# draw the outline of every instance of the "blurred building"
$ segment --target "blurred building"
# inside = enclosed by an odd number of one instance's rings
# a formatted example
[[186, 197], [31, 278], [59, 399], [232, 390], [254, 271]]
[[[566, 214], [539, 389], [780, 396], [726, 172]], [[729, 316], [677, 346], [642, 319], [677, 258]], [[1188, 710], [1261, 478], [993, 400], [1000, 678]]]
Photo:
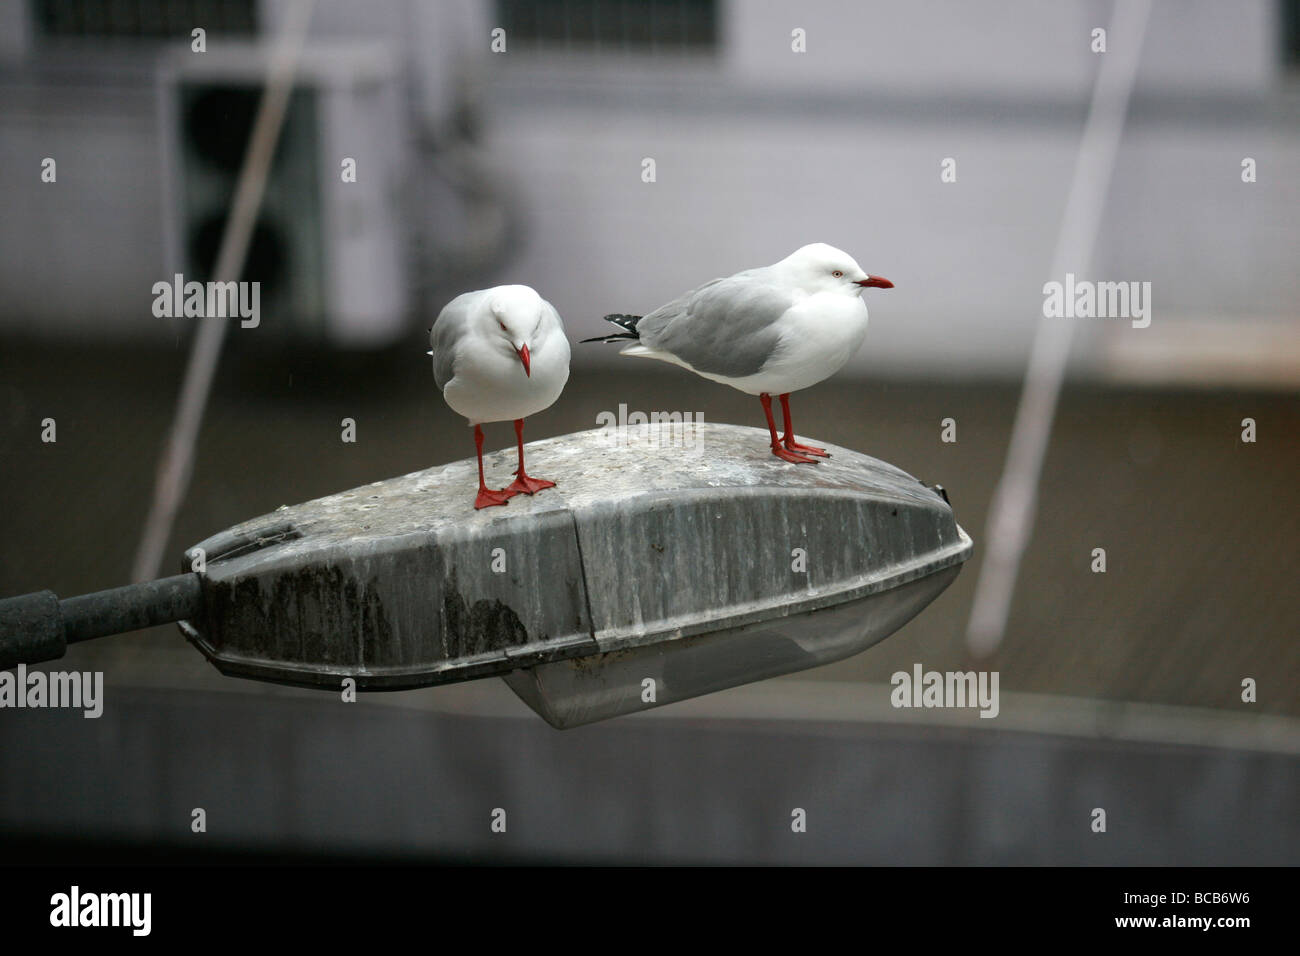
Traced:
[[[856, 4], [819, 0], [798, 5], [714, 0], [459, 0], [453, 3], [319, 1], [315, 6], [302, 84], [349, 88], [348, 62], [331, 49], [369, 50], [392, 70], [391, 119], [381, 123], [367, 107], [337, 113], [338, 130], [301, 148], [325, 190], [337, 182], [338, 154], [383, 146], [383, 160], [361, 168], [378, 191], [338, 219], [372, 231], [355, 278], [329, 288], [344, 230], [307, 222], [329, 206], [328, 193], [270, 195], [304, 236], [269, 238], [251, 265], [298, 278], [289, 301], [317, 311], [353, 311], [355, 324], [378, 323], [375, 341], [480, 276], [541, 287], [579, 332], [595, 328], [604, 311], [644, 311], [708, 277], [775, 260], [806, 240], [836, 243], [898, 286], [874, 313], [871, 345], [856, 361], [873, 372], [1018, 375], [1023, 367], [1047, 275], [1097, 60], [1091, 31], [1110, 22], [1109, 2]], [[1081, 327], [1076, 356], [1084, 371], [1146, 379], [1293, 381], [1300, 357], [1293, 304], [1300, 299], [1300, 234], [1294, 220], [1300, 171], [1295, 0], [1247, 0], [1226, 16], [1218, 3], [1157, 1], [1091, 274], [1099, 280], [1152, 282], [1154, 322], [1144, 330], [1094, 323]], [[193, 253], [199, 228], [175, 192], [189, 136], [169, 91], [179, 73], [228, 59], [236, 46], [273, 34], [285, 10], [281, 0], [185, 5], [143, 0], [102, 5], [66, 0], [34, 0], [5, 7], [0, 42], [0, 160], [17, 174], [0, 182], [3, 323], [43, 335], [175, 336], [176, 326], [149, 313], [149, 288]], [[43, 156], [59, 157], [59, 189], [32, 189]], [[189, 52], [190, 20], [210, 23], [207, 54]], [[1242, 182], [1243, 160], [1254, 159], [1257, 182]], [[943, 160], [954, 159], [955, 182], [940, 181]], [[345, 346], [365, 333], [332, 337]], [[312, 63], [333, 64], [324, 80]]]

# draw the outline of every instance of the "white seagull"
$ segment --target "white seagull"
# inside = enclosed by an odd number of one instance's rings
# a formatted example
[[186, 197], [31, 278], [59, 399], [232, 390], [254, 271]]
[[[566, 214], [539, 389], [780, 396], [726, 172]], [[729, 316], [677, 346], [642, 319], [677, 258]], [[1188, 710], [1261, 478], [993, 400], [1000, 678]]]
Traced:
[[[820, 382], [841, 369], [860, 346], [867, 331], [868, 311], [859, 294], [865, 288], [894, 288], [890, 280], [867, 274], [849, 254], [823, 243], [805, 245], [780, 262], [711, 281], [644, 316], [614, 314], [603, 317], [624, 331], [583, 342], [632, 340], [619, 354], [657, 359], [680, 365], [702, 376], [759, 397], [767, 419], [774, 455], [793, 463], [815, 463], [813, 456], [827, 457], [826, 450], [794, 441], [788, 394]], [[785, 435], [779, 439], [770, 404], [773, 393], [780, 398], [784, 416]]]
[[[505, 285], [459, 295], [442, 310], [429, 333], [435, 381], [449, 406], [473, 425], [480, 483], [475, 508], [506, 504], [509, 498], [520, 493], [533, 494], [556, 483], [527, 476], [524, 466], [523, 419], [552, 405], [561, 394], [569, 374], [570, 348], [558, 311], [532, 288], [522, 285]], [[518, 465], [514, 482], [502, 491], [488, 489], [484, 480], [482, 423], [513, 420], [518, 444]]]

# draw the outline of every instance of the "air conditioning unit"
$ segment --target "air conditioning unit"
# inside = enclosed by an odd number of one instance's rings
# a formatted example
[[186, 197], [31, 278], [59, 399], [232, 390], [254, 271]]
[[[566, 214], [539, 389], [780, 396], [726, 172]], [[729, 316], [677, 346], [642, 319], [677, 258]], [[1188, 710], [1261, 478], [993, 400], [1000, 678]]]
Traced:
[[[260, 283], [259, 321], [256, 327], [232, 328], [231, 343], [282, 345], [287, 342], [359, 349], [383, 347], [404, 335], [412, 312], [408, 232], [403, 200], [409, 150], [396, 57], [381, 44], [308, 44], [299, 58], [294, 83], [241, 279]], [[171, 51], [161, 60], [160, 93], [163, 133], [162, 182], [169, 270], [189, 281], [210, 281], [266, 79], [272, 46], [269, 42], [223, 43], [204, 52]]]

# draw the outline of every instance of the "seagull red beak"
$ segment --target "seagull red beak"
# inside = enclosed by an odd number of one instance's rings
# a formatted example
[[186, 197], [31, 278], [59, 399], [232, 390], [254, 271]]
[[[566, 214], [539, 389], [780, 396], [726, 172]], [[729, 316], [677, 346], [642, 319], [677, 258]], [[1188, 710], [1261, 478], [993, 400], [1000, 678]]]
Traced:
[[868, 278], [861, 280], [856, 280], [856, 284], [864, 288], [871, 287], [889, 289], [894, 287], [892, 282], [887, 279], [876, 276], [868, 276]]
[[518, 349], [519, 356], [525, 370], [526, 376], [531, 377], [530, 362], [530, 352], [526, 343]]

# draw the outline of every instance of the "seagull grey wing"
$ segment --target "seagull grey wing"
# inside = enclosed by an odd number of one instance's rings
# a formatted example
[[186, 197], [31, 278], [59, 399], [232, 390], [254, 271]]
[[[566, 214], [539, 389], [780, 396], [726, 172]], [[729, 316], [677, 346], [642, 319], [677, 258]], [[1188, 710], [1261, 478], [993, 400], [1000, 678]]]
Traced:
[[455, 374], [455, 358], [458, 345], [468, 328], [469, 298], [467, 293], [454, 299], [444, 308], [435, 321], [430, 333], [430, 347], [432, 352], [434, 377], [438, 388], [443, 390]]
[[637, 329], [642, 343], [652, 349], [669, 352], [698, 371], [733, 378], [741, 378], [759, 372], [770, 358], [781, 337], [778, 321], [794, 304], [793, 293], [742, 274], [711, 282], [648, 315], [638, 323]]

